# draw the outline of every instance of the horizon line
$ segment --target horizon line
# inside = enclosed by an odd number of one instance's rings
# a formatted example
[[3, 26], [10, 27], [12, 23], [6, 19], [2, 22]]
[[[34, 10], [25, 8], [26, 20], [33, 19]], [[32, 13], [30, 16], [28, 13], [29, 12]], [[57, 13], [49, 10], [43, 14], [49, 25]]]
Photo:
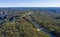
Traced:
[[[0, 7], [1, 8], [7, 8], [5, 7]], [[13, 7], [13, 6], [12, 5], [12, 7]], [[9, 8], [10, 8], [10, 7], [9, 6]], [[27, 8], [28, 8], [28, 7], [27, 6]], [[55, 6], [55, 8], [56, 8], [56, 7]]]

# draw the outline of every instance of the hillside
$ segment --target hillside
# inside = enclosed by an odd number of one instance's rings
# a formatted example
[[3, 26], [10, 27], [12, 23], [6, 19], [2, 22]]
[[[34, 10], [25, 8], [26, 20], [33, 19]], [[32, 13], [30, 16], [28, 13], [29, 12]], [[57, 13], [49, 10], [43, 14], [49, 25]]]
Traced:
[[21, 7], [22, 8], [17, 7], [19, 8], [0, 8], [0, 37], [60, 37], [60, 8], [31, 8], [33, 7], [29, 8], [23, 7], [25, 8]]

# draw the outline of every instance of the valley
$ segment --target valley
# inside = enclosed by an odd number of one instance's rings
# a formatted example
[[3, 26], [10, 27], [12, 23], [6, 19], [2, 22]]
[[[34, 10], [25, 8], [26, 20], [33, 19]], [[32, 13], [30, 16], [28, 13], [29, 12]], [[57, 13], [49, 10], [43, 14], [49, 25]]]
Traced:
[[0, 37], [60, 37], [60, 8], [39, 8], [39, 7], [37, 8], [33, 7], [35, 8], [29, 7], [31, 8], [27, 7], [28, 8], [24, 7], [20, 7], [22, 8], [16, 7], [18, 8], [0, 8]]

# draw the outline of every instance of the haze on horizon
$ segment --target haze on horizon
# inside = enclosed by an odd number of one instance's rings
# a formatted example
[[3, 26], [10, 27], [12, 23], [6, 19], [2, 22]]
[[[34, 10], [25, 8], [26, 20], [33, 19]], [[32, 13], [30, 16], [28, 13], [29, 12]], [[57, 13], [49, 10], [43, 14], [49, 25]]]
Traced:
[[0, 0], [0, 7], [60, 7], [60, 0]]

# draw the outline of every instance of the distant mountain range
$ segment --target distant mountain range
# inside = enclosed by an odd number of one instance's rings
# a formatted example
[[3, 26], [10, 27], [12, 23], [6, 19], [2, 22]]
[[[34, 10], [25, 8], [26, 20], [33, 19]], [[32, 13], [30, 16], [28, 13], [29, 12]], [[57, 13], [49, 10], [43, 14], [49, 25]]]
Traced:
[[51, 13], [52, 14], [58, 14], [56, 15], [60, 14], [60, 7], [7, 7], [5, 8], [0, 8], [0, 19], [2, 16], [2, 18], [6, 16], [7, 15], [8, 16], [9, 15], [13, 15], [21, 13], [27, 11], [39, 12], [42, 11], [49, 14]]

